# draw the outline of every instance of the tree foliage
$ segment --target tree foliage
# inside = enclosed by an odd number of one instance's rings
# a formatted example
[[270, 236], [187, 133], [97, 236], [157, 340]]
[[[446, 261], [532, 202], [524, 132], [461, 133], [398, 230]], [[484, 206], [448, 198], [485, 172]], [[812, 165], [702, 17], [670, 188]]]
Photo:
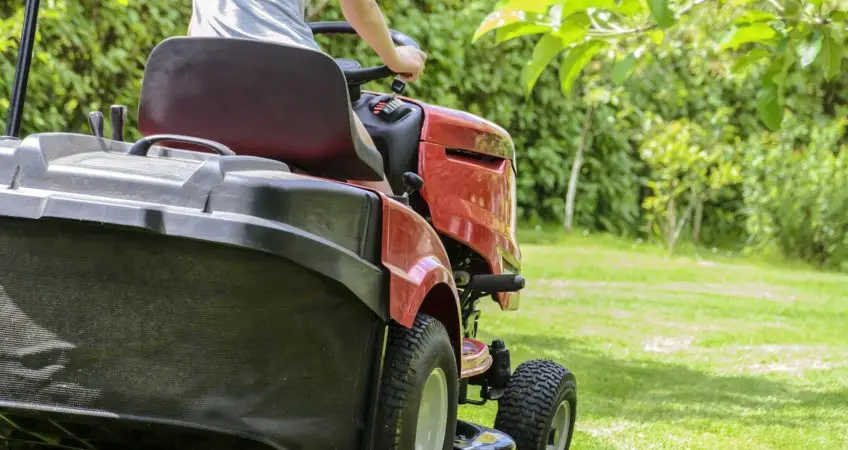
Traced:
[[689, 223], [693, 240], [698, 242], [703, 224], [703, 211], [705, 203], [718, 200], [722, 196], [734, 194], [727, 191], [728, 187], [741, 183], [741, 165], [735, 160], [732, 146], [722, 136], [735, 133], [728, 121], [730, 111], [725, 108], [720, 111], [704, 126], [685, 118], [666, 123], [662, 119], [654, 118], [657, 123], [646, 124], [647, 133], [640, 149], [640, 156], [652, 170], [647, 184], [650, 191], [643, 204], [646, 214], [646, 226], [649, 232], [662, 236], [667, 248], [673, 248], [685, 226]]
[[642, 184], [640, 217], [641, 229], [672, 246], [681, 236], [713, 243], [732, 242], [735, 247], [777, 244], [784, 253], [819, 264], [846, 266], [848, 243], [843, 237], [844, 169], [846, 135], [843, 120], [848, 102], [847, 3], [843, 0], [695, 0], [685, 3], [672, 0], [510, 0], [501, 2], [479, 25], [472, 39], [478, 45], [507, 45], [516, 40], [530, 41], [535, 48], [525, 51], [523, 86], [529, 99], [550, 66], [558, 67], [563, 102], [591, 102], [600, 97], [614, 98], [617, 111], [614, 135], [625, 136], [638, 151], [641, 178], [629, 182]]
[[[162, 0], [131, 2], [124, 0], [53, 0], [42, 4], [23, 121], [23, 132], [63, 130], [86, 131], [86, 114], [93, 110], [106, 110], [112, 102], [135, 106], [140, 87], [141, 73], [148, 54], [159, 41], [170, 35], [186, 34], [189, 6]], [[0, 21], [0, 124], [4, 128], [14, 72], [14, 68], [23, 19], [23, 2], [0, 0], [0, 11], [6, 13]], [[130, 125], [131, 137], [137, 137], [133, 121]]]
[[848, 110], [842, 110], [840, 118], [813, 126], [790, 114], [780, 133], [760, 135], [749, 141], [743, 165], [745, 171], [744, 184], [745, 196], [750, 213], [746, 223], [751, 242], [758, 246], [774, 242], [784, 254], [825, 266], [848, 269], [848, 203], [848, 144], [844, 138], [848, 124]]
[[681, 4], [670, 0], [512, 0], [503, 3], [483, 20], [474, 36], [475, 40], [495, 30], [497, 42], [506, 42], [519, 36], [542, 34], [526, 66], [525, 88], [531, 91], [540, 72], [553, 61], [557, 53], [563, 53], [559, 68], [562, 91], [568, 94], [574, 81], [590, 61], [607, 48], [606, 56], [617, 61], [611, 73], [612, 82], [619, 84], [627, 77], [639, 57], [663, 41], [672, 26], [700, 26], [715, 30], [716, 46], [719, 50], [731, 52], [736, 59], [733, 72], [745, 72], [753, 65], [764, 65], [765, 69], [760, 75], [756, 103], [760, 118], [767, 128], [777, 130], [783, 121], [787, 76], [794, 67], [805, 69], [826, 81], [831, 81], [843, 73], [848, 25], [848, 2], [840, 0], [696, 0]]

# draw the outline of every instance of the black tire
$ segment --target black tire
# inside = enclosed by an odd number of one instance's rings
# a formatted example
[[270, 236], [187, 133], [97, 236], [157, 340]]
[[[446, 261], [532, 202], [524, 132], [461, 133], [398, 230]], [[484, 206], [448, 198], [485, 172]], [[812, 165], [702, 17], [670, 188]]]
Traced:
[[458, 399], [458, 377], [456, 361], [450, 339], [446, 329], [438, 320], [420, 313], [416, 319], [412, 328], [408, 329], [393, 323], [390, 328], [382, 378], [382, 382], [377, 414], [377, 424], [374, 448], [389, 450], [406, 450], [415, 448], [416, 430], [422, 391], [429, 376], [438, 367], [444, 372], [447, 383], [447, 422], [445, 438], [442, 450], [452, 450], [455, 435]]
[[495, 428], [507, 434], [515, 440], [517, 450], [545, 450], [551, 436], [553, 420], [559, 406], [563, 401], [567, 401], [570, 409], [565, 449], [570, 448], [576, 416], [577, 397], [575, 376], [569, 371], [555, 362], [547, 360], [531, 360], [520, 364], [512, 375], [504, 395], [500, 398], [495, 423]]

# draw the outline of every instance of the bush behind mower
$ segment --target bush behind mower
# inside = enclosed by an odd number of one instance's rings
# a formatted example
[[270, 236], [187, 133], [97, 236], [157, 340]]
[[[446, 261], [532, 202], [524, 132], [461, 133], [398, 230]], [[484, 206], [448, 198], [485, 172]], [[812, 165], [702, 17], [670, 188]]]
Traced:
[[[480, 299], [491, 298], [506, 312], [517, 309], [523, 281], [515, 229], [515, 155], [511, 137], [502, 128], [476, 116], [402, 97], [403, 84], [395, 79], [390, 95], [362, 91], [362, 84], [395, 75], [385, 67], [361, 68], [356, 61], [331, 58], [323, 53], [271, 43], [234, 39], [173, 37], [157, 45], [146, 63], [138, 113], [141, 140], [124, 142], [125, 106], [110, 108], [111, 137], [104, 136], [104, 115], [94, 111], [89, 118], [92, 135], [48, 131], [18, 138], [37, 19], [38, 0], [28, 0], [7, 135], [0, 138], [0, 444], [0, 449], [410, 449], [564, 450], [570, 446], [576, 411], [576, 385], [572, 373], [550, 360], [530, 360], [512, 369], [507, 345], [499, 339], [487, 344], [477, 339]], [[458, 404], [499, 403], [493, 429], [457, 420]], [[348, 23], [312, 23], [314, 33], [354, 33]], [[364, 188], [355, 181], [381, 180], [385, 174], [393, 192]], [[392, 34], [397, 45], [418, 45], [399, 31]], [[479, 399], [469, 396], [469, 387], [479, 387]]]

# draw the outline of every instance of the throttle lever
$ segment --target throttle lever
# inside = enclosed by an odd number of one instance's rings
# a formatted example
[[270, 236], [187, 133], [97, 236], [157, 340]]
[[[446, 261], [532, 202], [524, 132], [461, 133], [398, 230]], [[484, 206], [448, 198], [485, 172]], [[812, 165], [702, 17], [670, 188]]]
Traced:
[[99, 111], [93, 111], [88, 114], [88, 124], [90, 128], [92, 133], [95, 137], [102, 138], [104, 137], [104, 115]]

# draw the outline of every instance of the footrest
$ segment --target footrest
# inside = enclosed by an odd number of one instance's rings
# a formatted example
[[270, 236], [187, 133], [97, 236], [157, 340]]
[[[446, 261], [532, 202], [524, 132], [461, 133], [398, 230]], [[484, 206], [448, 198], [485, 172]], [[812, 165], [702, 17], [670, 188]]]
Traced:
[[515, 442], [506, 434], [496, 430], [459, 420], [457, 423], [457, 435], [454, 444], [454, 450], [516, 450]]
[[463, 341], [462, 354], [462, 364], [461, 377], [466, 378], [481, 374], [487, 371], [491, 366], [493, 361], [489, 351], [488, 345], [480, 341], [466, 337]]

